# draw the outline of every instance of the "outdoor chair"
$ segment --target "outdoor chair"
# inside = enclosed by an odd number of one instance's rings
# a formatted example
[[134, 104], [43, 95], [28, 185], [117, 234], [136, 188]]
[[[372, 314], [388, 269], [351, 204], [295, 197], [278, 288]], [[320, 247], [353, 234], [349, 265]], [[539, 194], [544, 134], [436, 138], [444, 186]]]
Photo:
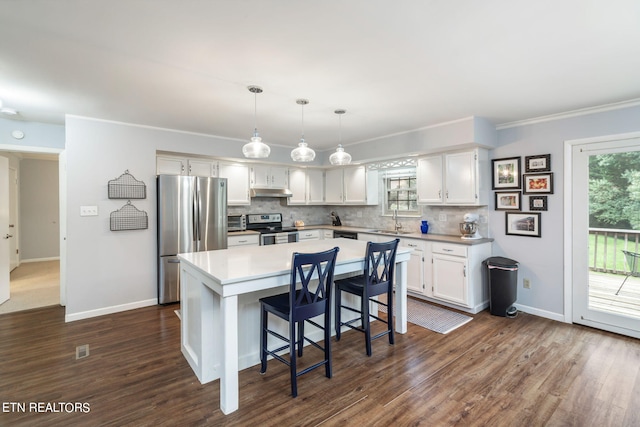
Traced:
[[627, 265], [627, 268], [629, 272], [623, 281], [616, 293], [617, 296], [624, 285], [627, 279], [631, 276], [640, 277], [639, 264], [638, 259], [640, 258], [640, 254], [623, 250], [622, 252], [625, 256], [625, 261]]

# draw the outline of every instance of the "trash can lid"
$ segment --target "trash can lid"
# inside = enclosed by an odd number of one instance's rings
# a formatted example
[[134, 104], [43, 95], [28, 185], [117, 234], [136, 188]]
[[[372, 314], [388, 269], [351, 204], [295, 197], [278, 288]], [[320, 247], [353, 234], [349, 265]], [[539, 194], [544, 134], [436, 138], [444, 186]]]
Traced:
[[518, 261], [504, 257], [490, 257], [485, 260], [485, 262], [488, 265], [504, 267], [517, 267], [518, 265]]

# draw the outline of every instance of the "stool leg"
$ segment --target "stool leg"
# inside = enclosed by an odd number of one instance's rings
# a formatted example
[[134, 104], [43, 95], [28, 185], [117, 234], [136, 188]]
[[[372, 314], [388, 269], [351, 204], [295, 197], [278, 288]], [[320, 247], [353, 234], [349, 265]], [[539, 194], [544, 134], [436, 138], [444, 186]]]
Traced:
[[325, 369], [326, 377], [331, 379], [332, 375], [332, 370], [331, 347], [331, 317], [329, 309], [330, 309], [330, 302], [326, 308], [324, 326], [324, 340], [325, 362]]
[[334, 304], [335, 311], [335, 323], [336, 341], [339, 341], [341, 337], [341, 291], [339, 287], [336, 287], [335, 292], [335, 299], [334, 297], [335, 305]]
[[367, 356], [372, 356], [371, 339], [371, 334], [369, 314], [369, 299], [363, 295], [361, 299], [361, 319], [363, 331], [364, 331]]
[[260, 373], [263, 374], [267, 371], [267, 354], [266, 350], [267, 342], [267, 335], [268, 313], [262, 305], [261, 312], [261, 319], [260, 323], [261, 331], [260, 339], [261, 353], [261, 366]]
[[389, 342], [392, 346], [394, 343], [394, 338], [393, 315], [393, 293], [391, 288], [387, 294], [387, 323], [389, 334]]
[[296, 331], [295, 322], [289, 322], [290, 358], [290, 369], [291, 383], [292, 397], [297, 397], [297, 380], [296, 349], [297, 342], [296, 337]]

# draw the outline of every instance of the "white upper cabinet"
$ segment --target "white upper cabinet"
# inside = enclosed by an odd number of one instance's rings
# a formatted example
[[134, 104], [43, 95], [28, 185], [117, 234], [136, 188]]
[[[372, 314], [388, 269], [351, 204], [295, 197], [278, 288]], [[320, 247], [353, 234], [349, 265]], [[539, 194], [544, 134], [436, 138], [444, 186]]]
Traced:
[[227, 178], [227, 205], [250, 205], [249, 181], [249, 168], [248, 164], [227, 162], [220, 161], [218, 165], [218, 175], [222, 178]]
[[288, 205], [303, 205], [324, 204], [324, 173], [322, 169], [299, 168], [295, 168], [289, 169], [289, 188], [293, 195], [288, 198]]
[[320, 169], [306, 169], [307, 183], [307, 204], [325, 204], [325, 190], [324, 171]]
[[426, 204], [439, 204], [443, 202], [443, 162], [442, 155], [437, 155], [418, 159], [418, 165], [416, 170], [417, 180], [417, 192], [418, 198], [416, 202]]
[[377, 171], [367, 171], [366, 166], [357, 166], [355, 167], [350, 167], [331, 169], [326, 170], [325, 175], [325, 200], [326, 204], [343, 204], [366, 205], [374, 205], [378, 204], [378, 176]]
[[275, 188], [284, 189], [289, 188], [288, 168], [283, 166], [276, 166], [260, 164], [251, 165], [251, 188]]
[[488, 163], [488, 151], [483, 149], [476, 149], [469, 151], [442, 154], [418, 159], [417, 175], [418, 203], [427, 204], [474, 205], [487, 205], [489, 196], [488, 178], [490, 174]]
[[213, 160], [167, 156], [157, 156], [156, 160], [157, 174], [178, 175], [200, 176], [215, 177], [217, 170], [217, 161]]

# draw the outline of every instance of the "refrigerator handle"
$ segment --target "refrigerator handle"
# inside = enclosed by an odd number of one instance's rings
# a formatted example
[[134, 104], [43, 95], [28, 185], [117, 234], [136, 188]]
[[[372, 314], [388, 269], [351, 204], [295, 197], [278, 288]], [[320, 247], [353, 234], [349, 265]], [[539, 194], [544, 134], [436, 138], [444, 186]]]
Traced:
[[[194, 243], [197, 242], [198, 226], [199, 226], [197, 218], [197, 188], [195, 187], [193, 188], [192, 199], [192, 240]], [[197, 243], [195, 249], [197, 252]]]
[[[200, 212], [201, 214], [201, 203], [200, 184], [198, 183], [196, 185], [196, 224], [195, 222], [196, 228], [196, 240], [198, 241], [197, 248], [198, 251], [202, 250], [200, 246], [201, 234], [200, 225], [201, 217]], [[197, 177], [195, 182], [198, 182]]]

